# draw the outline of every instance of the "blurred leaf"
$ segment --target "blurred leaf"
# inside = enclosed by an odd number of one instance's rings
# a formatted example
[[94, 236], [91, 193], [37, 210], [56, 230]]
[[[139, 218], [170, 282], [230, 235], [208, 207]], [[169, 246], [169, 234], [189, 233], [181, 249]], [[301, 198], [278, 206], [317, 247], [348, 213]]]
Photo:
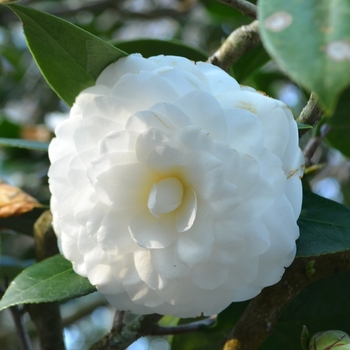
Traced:
[[349, 135], [350, 127], [350, 88], [348, 88], [342, 93], [335, 111], [332, 117], [326, 120], [327, 124], [331, 125], [331, 130], [325, 138], [332, 147], [337, 149], [341, 152], [348, 157], [350, 157], [350, 139]]
[[298, 127], [298, 129], [312, 129], [313, 127], [312, 125], [306, 124], [297, 123]]
[[3, 255], [0, 260], [0, 278], [1, 280], [5, 278], [9, 280], [11, 280], [27, 267], [31, 266], [34, 262], [34, 260], [20, 260], [9, 256]]
[[34, 225], [36, 221], [40, 216], [43, 212], [47, 210], [47, 207], [37, 207], [30, 211], [19, 216], [13, 216], [6, 218], [0, 218], [0, 228], [3, 228], [13, 230], [17, 232], [33, 236]]
[[0, 138], [0, 146], [5, 147], [23, 148], [32, 150], [47, 151], [48, 151], [48, 148], [49, 144], [50, 143], [33, 141], [21, 139], [4, 138]]
[[165, 55], [173, 55], [185, 57], [191, 60], [196, 61], [206, 61], [209, 55], [204, 51], [200, 49], [189, 46], [178, 40], [173, 40], [169, 41], [152, 39], [140, 39], [136, 40], [120, 42], [115, 43], [115, 46], [129, 54], [134, 53], [141, 53], [143, 57], [147, 58], [153, 56], [164, 54]]
[[350, 289], [349, 284], [350, 276], [350, 272], [345, 272], [325, 279], [320, 280], [312, 284], [302, 291], [292, 302], [287, 308], [276, 325], [274, 334], [267, 339], [259, 348], [259, 350], [274, 350], [278, 349], [291, 350], [300, 349], [300, 336], [304, 325], [306, 325], [311, 335], [312, 333], [329, 329], [340, 329], [348, 333], [350, 332], [350, 300], [349, 295]]
[[17, 216], [25, 213], [32, 210], [35, 207], [41, 206], [40, 205], [37, 200], [21, 190], [17, 188], [6, 183], [0, 183], [0, 218], [5, 218], [11, 216]]
[[8, 5], [17, 15], [24, 24], [24, 31], [29, 48], [44, 77], [55, 92], [70, 106], [73, 104], [76, 97], [82, 90], [95, 84], [96, 79], [104, 68], [111, 63], [126, 55], [124, 52], [103, 41], [95, 36], [66, 21], [51, 15], [29, 8], [17, 4], [15, 5]]
[[237, 81], [241, 83], [241, 82], [260, 68], [265, 64], [271, 60], [270, 56], [268, 54], [265, 50], [261, 45], [251, 50], [239, 59], [232, 67], [232, 71], [233, 75]]
[[52, 257], [35, 264], [29, 267], [19, 274], [9, 286], [0, 302], [0, 311], [13, 305], [33, 303], [41, 303], [66, 300], [89, 294], [95, 291], [95, 287], [91, 285], [87, 279], [80, 276], [75, 273], [72, 268], [72, 264], [61, 255], [56, 255]]
[[213, 18], [213, 19], [221, 22], [226, 21], [230, 21], [236, 23], [237, 20], [242, 20], [246, 22], [250, 22], [251, 20], [243, 15], [242, 13], [232, 7], [229, 6], [224, 4], [217, 1], [207, 0], [201, 0], [201, 1], [209, 13]]
[[307, 1], [292, 0], [288, 1], [272, 0], [260, 0], [258, 10], [258, 16], [261, 23], [260, 30], [263, 43], [266, 49], [281, 67], [296, 81], [311, 91], [315, 91], [328, 112], [333, 110], [340, 92], [350, 83], [350, 44], [349, 40], [350, 24], [349, 18], [350, 14], [350, 2], [346, 1], [313, 0]]
[[316, 256], [349, 250], [350, 248], [350, 209], [342, 204], [329, 200], [310, 192], [304, 190], [303, 197], [303, 204], [301, 214], [298, 223], [300, 230], [300, 237], [297, 242], [297, 257], [303, 257]]

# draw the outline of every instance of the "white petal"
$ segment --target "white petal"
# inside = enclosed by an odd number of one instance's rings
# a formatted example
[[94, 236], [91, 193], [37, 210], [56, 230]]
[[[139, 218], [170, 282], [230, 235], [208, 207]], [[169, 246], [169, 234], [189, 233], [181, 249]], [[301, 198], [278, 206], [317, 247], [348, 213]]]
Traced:
[[151, 257], [151, 251], [147, 250], [137, 250], [134, 254], [135, 267], [139, 274], [142, 280], [153, 290], [160, 289], [164, 288], [164, 284], [163, 281], [156, 270], [154, 268], [152, 264]]
[[209, 263], [204, 263], [197, 266], [193, 268], [192, 272], [190, 277], [194, 284], [203, 289], [208, 290], [213, 290], [223, 284], [226, 280], [228, 276], [228, 272], [227, 268], [223, 265], [211, 262]]
[[128, 228], [129, 222], [131, 218], [134, 214], [133, 210], [123, 210], [119, 211], [111, 209], [109, 209], [105, 214], [98, 229], [97, 234], [97, 240], [103, 250], [111, 254], [126, 254], [135, 251], [138, 247], [131, 237]]
[[177, 239], [178, 233], [175, 227], [174, 216], [173, 214], [166, 214], [162, 215], [159, 219], [154, 217], [147, 208], [138, 213], [133, 217], [131, 219], [129, 223], [129, 230], [132, 237], [137, 244], [141, 247], [152, 249], [158, 249], [163, 248], [168, 246]]
[[124, 152], [133, 151], [135, 148], [136, 140], [139, 134], [128, 130], [123, 130], [121, 131], [113, 131], [107, 134], [101, 141], [99, 146], [99, 150], [100, 154], [110, 153], [115, 152]]
[[101, 73], [96, 82], [97, 85], [104, 85], [112, 88], [116, 83], [124, 74], [133, 73], [138, 73], [141, 71], [150, 71], [156, 69], [157, 65], [148, 60], [144, 58], [139, 54], [133, 54], [124, 58], [120, 58], [117, 62], [111, 64]]
[[201, 62], [197, 62], [196, 66], [204, 73], [210, 86], [210, 89], [214, 96], [218, 96], [228, 91], [232, 92], [240, 90], [240, 86], [235, 79], [234, 79], [228, 74], [220, 68], [214, 65], [207, 63]]
[[205, 220], [204, 212], [203, 216], [197, 216], [197, 219], [191, 229], [178, 235], [177, 249], [177, 253], [181, 261], [192, 267], [197, 264], [207, 260], [210, 255], [212, 247], [214, 240], [213, 231], [213, 227], [211, 222]]
[[186, 188], [184, 194], [181, 206], [178, 209], [176, 213], [176, 230], [180, 233], [187, 231], [192, 227], [196, 218], [197, 208], [197, 197], [195, 191], [191, 188]]
[[156, 74], [148, 71], [141, 71], [137, 74], [127, 74], [122, 77], [113, 88], [112, 96], [118, 97], [118, 99], [125, 101], [124, 106], [131, 113], [147, 109], [159, 102], [171, 102], [178, 98], [178, 95], [174, 88], [167, 82]]
[[227, 125], [223, 110], [215, 98], [211, 94], [200, 91], [194, 91], [185, 95], [175, 102], [176, 106], [180, 108], [191, 120], [195, 125], [205, 130], [213, 139], [225, 142], [227, 139]]
[[130, 164], [126, 164], [114, 166], [98, 175], [96, 179], [95, 189], [98, 196], [105, 204], [112, 205], [117, 208], [139, 207], [147, 204], [148, 197], [150, 188], [157, 179], [145, 166], [139, 163], [132, 163]]

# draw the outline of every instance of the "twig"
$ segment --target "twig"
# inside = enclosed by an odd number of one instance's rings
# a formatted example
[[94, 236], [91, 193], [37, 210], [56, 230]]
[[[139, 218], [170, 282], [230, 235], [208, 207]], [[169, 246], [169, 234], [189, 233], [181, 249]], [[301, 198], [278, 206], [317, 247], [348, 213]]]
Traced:
[[253, 21], [252, 23], [246, 26], [239, 27], [239, 28], [232, 32], [229, 36], [221, 46], [207, 61], [222, 68], [223, 70], [228, 71], [233, 64], [247, 52], [252, 49], [261, 44], [258, 28], [258, 21]]
[[243, 0], [218, 0], [218, 1], [234, 8], [241, 12], [243, 15], [256, 19], [257, 17], [257, 6], [247, 1]]
[[147, 335], [167, 335], [182, 334], [187, 333], [194, 332], [198, 331], [201, 327], [209, 327], [215, 324], [217, 317], [217, 315], [213, 315], [213, 316], [197, 321], [189, 323], [171, 327], [157, 327], [149, 334]]
[[[321, 109], [319, 108], [317, 98], [315, 94], [311, 93], [308, 103], [305, 106], [297, 119], [297, 122], [301, 124], [308, 124], [314, 126], [320, 121], [323, 113]], [[304, 134], [310, 130], [311, 129], [300, 129], [299, 132], [299, 137], [303, 136]]]
[[157, 314], [145, 315], [134, 315], [129, 313], [125, 313], [123, 319], [123, 326], [119, 324], [120, 320], [121, 314], [116, 314], [117, 321], [114, 323], [118, 324], [116, 328], [111, 330], [112, 331], [97, 343], [90, 348], [90, 350], [124, 350], [140, 337], [151, 334], [152, 329], [157, 328], [157, 323], [162, 316]]
[[[259, 295], [250, 302], [239, 320], [229, 336], [227, 341], [224, 346], [223, 350], [256, 350], [265, 341], [267, 337], [273, 333], [275, 325], [285, 309], [296, 296], [308, 285], [313, 282], [350, 269], [350, 250], [345, 252], [330, 254], [307, 258], [297, 258], [290, 267], [286, 269], [284, 276], [278, 284], [264, 289]], [[307, 265], [314, 260], [314, 269], [313, 274], [308, 273]]]
[[315, 137], [312, 137], [308, 142], [304, 148], [303, 152], [305, 159], [306, 166], [310, 166], [311, 164], [311, 159], [320, 145], [324, 139], [328, 134], [331, 130], [333, 128], [329, 125], [323, 124], [320, 130], [320, 135]]
[[[9, 308], [13, 319], [15, 324], [16, 332], [18, 339], [19, 345], [21, 350], [32, 350], [32, 347], [29, 335], [23, 321], [22, 314], [20, 309], [18, 305], [16, 305]], [[1, 287], [0, 292], [0, 298], [4, 295], [4, 291]]]
[[[37, 328], [42, 350], [64, 350], [65, 348], [63, 337], [63, 329], [59, 303], [54, 302], [50, 303], [28, 304], [26, 308]], [[57, 243], [57, 239], [51, 226], [52, 216], [50, 212], [46, 211], [39, 217], [34, 226], [35, 250], [37, 260], [40, 261], [58, 253]]]

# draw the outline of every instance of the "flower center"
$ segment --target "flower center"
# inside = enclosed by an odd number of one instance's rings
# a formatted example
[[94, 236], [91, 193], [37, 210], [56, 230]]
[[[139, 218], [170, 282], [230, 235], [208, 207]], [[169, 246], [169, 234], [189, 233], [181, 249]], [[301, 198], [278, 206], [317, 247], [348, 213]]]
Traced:
[[164, 179], [153, 185], [148, 198], [148, 207], [151, 213], [154, 217], [159, 218], [161, 214], [172, 212], [180, 206], [182, 202], [184, 192], [183, 185], [180, 180], [174, 177], [170, 177]]

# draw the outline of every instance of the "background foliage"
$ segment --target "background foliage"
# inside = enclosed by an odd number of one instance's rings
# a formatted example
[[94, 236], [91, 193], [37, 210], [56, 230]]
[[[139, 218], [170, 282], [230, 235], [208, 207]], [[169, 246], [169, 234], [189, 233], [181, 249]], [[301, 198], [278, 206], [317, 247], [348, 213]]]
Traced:
[[[102, 69], [109, 63], [128, 53], [141, 52], [145, 57], [162, 53], [181, 55], [194, 60], [207, 60], [236, 28], [252, 23], [252, 19], [215, 0], [162, 0], [36, 1], [21, 1], [21, 6], [0, 7], [0, 145], [5, 145], [0, 150], [0, 178], [15, 187], [9, 188], [0, 182], [0, 225], [1, 229], [0, 294], [5, 294], [0, 304], [0, 347], [5, 350], [18, 349], [17, 339], [19, 326], [15, 327], [10, 315], [25, 323], [35, 348], [39, 348], [35, 328], [27, 316], [21, 317], [22, 303], [60, 301], [67, 349], [87, 349], [111, 328], [113, 312], [87, 281], [75, 275], [68, 262], [58, 255], [37, 263], [39, 253], [34, 246], [34, 223], [48, 207], [50, 195], [48, 190], [46, 173], [49, 165], [46, 150], [56, 124], [65, 117], [78, 92], [92, 84]], [[307, 155], [308, 167], [303, 182], [306, 190], [299, 225], [302, 233], [298, 245], [298, 257], [305, 260], [306, 275], [311, 277], [303, 290], [283, 311], [269, 338], [261, 345], [260, 349], [299, 349], [301, 328], [306, 324], [312, 333], [335, 328], [350, 332], [350, 303], [347, 297], [349, 272], [324, 278], [320, 257], [349, 252], [350, 245], [350, 221], [349, 217], [350, 189], [349, 169], [350, 141], [348, 135], [350, 102], [349, 92], [350, 45], [348, 39], [350, 5], [344, 0], [327, 7], [328, 0], [313, 0], [305, 4], [296, 0], [286, 2], [261, 0], [259, 4], [260, 28], [264, 46], [258, 46], [241, 57], [229, 70], [240, 83], [252, 86], [286, 102], [297, 117], [307, 102], [311, 90], [317, 93], [326, 115], [313, 130], [306, 133], [300, 141]], [[155, 341], [170, 343], [174, 350], [219, 349], [249, 303], [234, 303], [220, 314], [214, 323], [203, 324], [196, 332], [163, 338], [144, 338], [130, 348], [137, 349], [155, 348]], [[194, 321], [166, 317], [159, 323], [163, 326], [181, 325]], [[282, 35], [273, 15], [277, 12], [289, 27]], [[43, 229], [40, 225], [35, 228], [36, 235]], [[80, 299], [65, 301], [82, 295], [88, 295]], [[19, 17], [24, 23], [25, 40]], [[16, 284], [7, 285], [16, 277]], [[310, 191], [337, 202], [320, 197]], [[31, 196], [19, 191], [19, 187]], [[331, 45], [338, 44], [335, 51]]]

